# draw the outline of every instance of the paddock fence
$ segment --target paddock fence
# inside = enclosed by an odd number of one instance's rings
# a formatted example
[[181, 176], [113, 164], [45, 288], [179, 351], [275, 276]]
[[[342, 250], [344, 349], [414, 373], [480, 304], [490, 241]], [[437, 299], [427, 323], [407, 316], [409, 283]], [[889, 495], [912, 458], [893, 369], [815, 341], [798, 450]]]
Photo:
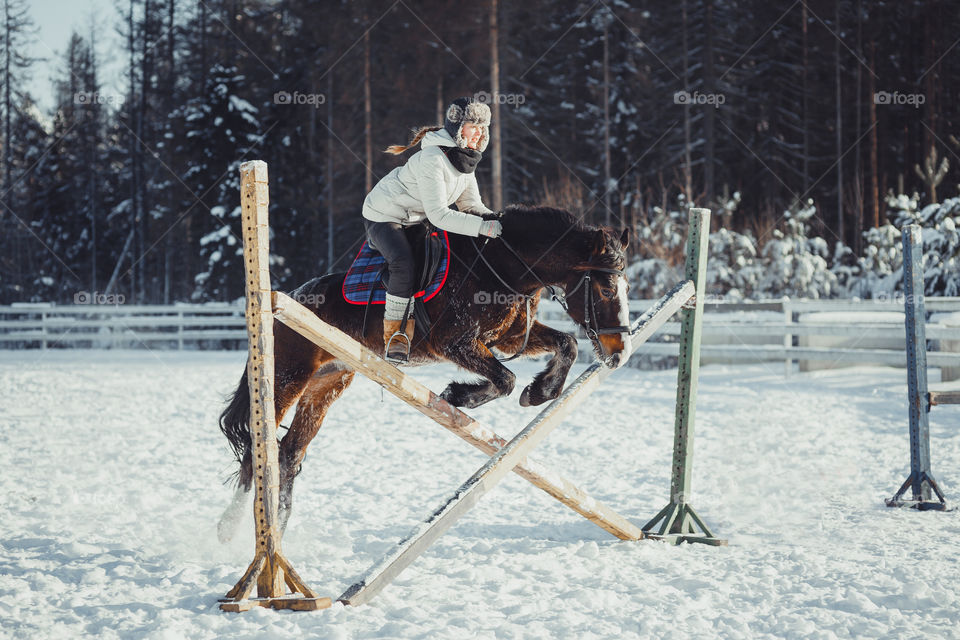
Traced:
[[[868, 364], [906, 366], [903, 300], [809, 300], [785, 299], [754, 302], [708, 301], [705, 306], [701, 360], [704, 364], [782, 362], [788, 375], [797, 363], [800, 371]], [[0, 307], [0, 349], [155, 349], [234, 350], [246, 348], [246, 329], [243, 304], [226, 303], [167, 305], [64, 305], [24, 303]], [[926, 297], [928, 365], [941, 368], [943, 380], [960, 379], [960, 297]], [[678, 353], [679, 322], [672, 321], [663, 326], [657, 341], [645, 343], [633, 367], [671, 366]], [[543, 299], [538, 319], [553, 327], [578, 334], [581, 360], [592, 360], [591, 344], [555, 301]], [[631, 300], [631, 316], [636, 318], [652, 304], [652, 300]]]

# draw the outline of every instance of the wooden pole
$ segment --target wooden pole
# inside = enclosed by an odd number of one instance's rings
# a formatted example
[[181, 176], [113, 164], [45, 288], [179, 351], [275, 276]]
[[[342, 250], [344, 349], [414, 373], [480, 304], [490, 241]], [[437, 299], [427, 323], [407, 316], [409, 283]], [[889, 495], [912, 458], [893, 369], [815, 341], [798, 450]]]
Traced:
[[[243, 611], [258, 606], [295, 609], [319, 609], [331, 606], [331, 598], [318, 598], [304, 583], [282, 555], [280, 543], [281, 533], [278, 525], [279, 473], [274, 396], [273, 321], [269, 267], [268, 185], [267, 164], [261, 161], [251, 161], [240, 165], [246, 299], [247, 303], [246, 313], [249, 342], [247, 373], [251, 401], [250, 428], [253, 451], [254, 482], [255, 488], [254, 513], [256, 532], [255, 558], [241, 579], [221, 602], [220, 608], [227, 611]], [[285, 597], [284, 584], [306, 597]], [[255, 584], [258, 598], [249, 598]]]
[[700, 356], [701, 333], [705, 288], [710, 220], [710, 209], [691, 208], [686, 248], [685, 277], [695, 283], [696, 301], [692, 308], [684, 308], [681, 312], [681, 328], [675, 425], [675, 434], [670, 501], [643, 529], [652, 538], [664, 540], [675, 544], [681, 542], [698, 542], [715, 545], [725, 545], [727, 540], [717, 539], [687, 501], [690, 493], [693, 452], [694, 425]]
[[[927, 367], [925, 326], [924, 283], [922, 263], [923, 251], [921, 227], [917, 225], [906, 225], [902, 232], [908, 391], [909, 434], [910, 438], [911, 472], [894, 497], [885, 501], [889, 507], [909, 506], [922, 510], [946, 510], [945, 499], [932, 475], [930, 466], [929, 425], [928, 413], [930, 408], [927, 381]], [[909, 487], [912, 492], [912, 499], [906, 500], [902, 497]], [[937, 495], [937, 501], [931, 500], [931, 490]]]
[[[364, 604], [394, 579], [461, 517], [465, 514], [559, 424], [573, 409], [584, 401], [614, 371], [596, 362], [589, 367], [532, 421], [448, 498], [407, 538], [398, 543], [394, 550], [372, 568], [363, 579], [353, 585], [337, 599], [343, 603], [353, 605]], [[632, 354], [656, 332], [693, 294], [693, 283], [685, 282], [675, 288], [639, 319], [631, 332]]]

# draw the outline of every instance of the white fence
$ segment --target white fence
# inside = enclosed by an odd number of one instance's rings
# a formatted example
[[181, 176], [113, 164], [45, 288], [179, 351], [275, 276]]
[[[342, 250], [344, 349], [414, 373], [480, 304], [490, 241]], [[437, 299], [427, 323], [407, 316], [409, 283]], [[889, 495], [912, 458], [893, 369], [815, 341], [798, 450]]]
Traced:
[[19, 304], [0, 307], [0, 348], [176, 348], [243, 349], [247, 340], [243, 305], [221, 303], [198, 305], [83, 305]]
[[[706, 303], [701, 362], [785, 362], [789, 371], [796, 360], [802, 369], [851, 364], [905, 365], [903, 301], [785, 300], [779, 301], [736, 303]], [[243, 304], [133, 306], [23, 304], [0, 307], [0, 348], [144, 348], [237, 349], [245, 347], [246, 334]], [[960, 371], [960, 311], [960, 298], [925, 298], [925, 304], [932, 317], [926, 329], [930, 345], [928, 365]], [[637, 364], [644, 367], [644, 361], [678, 355], [679, 322], [670, 322], [661, 330], [659, 341], [646, 343]], [[561, 330], [570, 331], [577, 329], [556, 303], [544, 299], [539, 310], [541, 320]], [[649, 307], [650, 301], [631, 301], [631, 314], [637, 316]], [[591, 358], [591, 346], [580, 331], [582, 357]]]
[[[730, 363], [783, 362], [788, 375], [796, 360], [802, 370], [862, 364], [906, 365], [904, 315], [903, 300], [783, 300], [777, 301], [736, 303], [724, 302], [709, 302], [705, 305], [701, 363]], [[960, 298], [927, 297], [924, 304], [932, 316], [927, 328], [929, 366], [944, 368], [944, 379], [960, 378], [960, 312]], [[660, 341], [646, 343], [640, 352], [644, 357], [631, 359], [631, 364], [644, 367], [653, 359], [679, 355], [676, 339], [680, 331], [679, 322], [669, 322], [660, 330]], [[544, 301], [540, 308], [540, 317], [546, 323], [559, 329], [572, 332], [577, 328], [556, 302]], [[582, 331], [578, 331], [582, 357], [592, 358], [592, 348]], [[638, 315], [649, 306], [650, 301], [631, 301], [631, 316]]]

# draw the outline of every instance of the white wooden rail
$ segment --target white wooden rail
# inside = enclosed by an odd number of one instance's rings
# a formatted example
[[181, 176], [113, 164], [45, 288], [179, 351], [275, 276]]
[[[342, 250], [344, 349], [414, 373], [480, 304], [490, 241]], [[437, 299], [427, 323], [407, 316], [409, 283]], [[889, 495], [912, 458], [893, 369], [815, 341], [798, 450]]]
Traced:
[[[242, 304], [219, 303], [199, 305], [76, 305], [26, 304], [0, 307], [0, 348], [170, 348], [243, 349], [246, 342], [246, 323]], [[821, 312], [865, 313], [882, 311], [903, 312], [903, 300], [793, 300], [740, 303], [716, 302], [706, 303], [701, 352], [705, 360], [717, 359], [745, 363], [757, 362], [821, 360], [906, 366], [906, 350], [856, 347], [811, 347], [794, 345], [794, 337], [848, 337], [867, 341], [879, 339], [903, 340], [903, 324], [864, 321], [840, 324], [796, 322], [802, 314]], [[540, 306], [540, 320], [559, 329], [574, 332], [575, 326], [556, 303], [545, 299]], [[925, 334], [929, 340], [960, 342], [960, 327], [928, 323]], [[936, 312], [960, 312], [960, 297], [926, 297], [925, 309]], [[940, 352], [935, 348], [927, 350], [929, 367], [960, 366], [959, 354]], [[677, 356], [677, 342], [647, 342], [640, 352], [652, 356]], [[680, 336], [680, 322], [669, 322], [660, 330], [659, 336]], [[635, 318], [652, 304], [653, 300], [633, 300], [630, 308]], [[591, 360], [590, 342], [584, 339], [581, 343], [582, 360]], [[635, 359], [630, 365], [643, 366], [642, 359]], [[727, 340], [732, 344], [713, 344], [719, 340]]]
[[[864, 363], [906, 366], [906, 352], [904, 348], [877, 348], [858, 345], [877, 340], [903, 341], [903, 322], [876, 323], [869, 314], [877, 311], [903, 313], [903, 300], [784, 300], [786, 301], [732, 303], [722, 302], [706, 303], [701, 354], [704, 359], [746, 363], [782, 361], [788, 364], [794, 361], [820, 361], [860, 364]], [[557, 329], [574, 332], [577, 328], [554, 301], [542, 301], [539, 311], [541, 320]], [[794, 346], [794, 336], [853, 338], [854, 345], [843, 347]], [[864, 314], [865, 321], [854, 320], [840, 324], [820, 322], [797, 322], [805, 313], [825, 313]], [[926, 334], [929, 339], [960, 341], [960, 327], [926, 323]], [[960, 312], [960, 297], [925, 297], [926, 309], [940, 312]], [[647, 342], [639, 352], [651, 356], [678, 356], [678, 343], [674, 342]], [[934, 367], [960, 367], [960, 353], [928, 351], [928, 365]], [[660, 336], [679, 336], [680, 322], [668, 322], [660, 331]], [[592, 360], [590, 342], [580, 333], [581, 360]], [[631, 301], [631, 313], [649, 306], [648, 301]], [[644, 366], [643, 360], [638, 358], [631, 361], [631, 366]], [[714, 344], [718, 341], [726, 341], [730, 344]], [[766, 344], [756, 344], [761, 339]]]

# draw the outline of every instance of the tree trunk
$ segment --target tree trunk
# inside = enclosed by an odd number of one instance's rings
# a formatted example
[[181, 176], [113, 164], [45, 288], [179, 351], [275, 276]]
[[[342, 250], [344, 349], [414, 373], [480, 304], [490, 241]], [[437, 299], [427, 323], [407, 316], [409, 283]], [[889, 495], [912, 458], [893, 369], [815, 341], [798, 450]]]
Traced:
[[802, 148], [802, 193], [806, 194], [810, 187], [810, 177], [809, 162], [810, 158], [808, 116], [809, 118], [808, 85], [808, 70], [809, 62], [808, 57], [809, 53], [808, 44], [808, 9], [806, 3], [801, 3], [802, 29], [802, 85], [801, 108]]
[[492, 170], [492, 209], [500, 212], [503, 208], [502, 164], [503, 154], [501, 132], [503, 125], [501, 118], [499, 96], [500, 90], [499, 67], [499, 53], [498, 0], [491, 0], [490, 5], [489, 23], [490, 35], [492, 115], [492, 122], [489, 134], [491, 138], [490, 142], [493, 147]]
[[[864, 189], [861, 153], [862, 125], [862, 78], [863, 64], [856, 64], [856, 94], [855, 107], [856, 113], [855, 130], [858, 137], [854, 154], [854, 177], [856, 193], [855, 219], [856, 223], [854, 238], [854, 250], [857, 255], [861, 255], [862, 245], [862, 232], [865, 228], [864, 211]], [[857, 55], [860, 61], [863, 61], [862, 31], [862, 0], [857, 1]]]
[[610, 127], [609, 94], [610, 77], [609, 68], [609, 21], [605, 14], [603, 29], [603, 97], [604, 131], [604, 186], [603, 191], [605, 214], [605, 226], [611, 227], [611, 183], [612, 179], [611, 168]]
[[[685, 196], [687, 207], [692, 206], [692, 173], [690, 104], [691, 100], [687, 100], [683, 106], [684, 112], [684, 167], [683, 171]], [[690, 91], [688, 40], [687, 33], [688, 27], [687, 0], [682, 0], [682, 38], [684, 91]]]
[[444, 112], [445, 104], [443, 92], [443, 74], [442, 70], [438, 70], [436, 88], [436, 112], [435, 123], [442, 125], [444, 121]]
[[15, 206], [12, 200], [12, 115], [13, 111], [11, 93], [11, 84], [12, 30], [9, 0], [4, 0], [5, 22], [4, 45], [4, 134], [4, 176], [3, 189], [4, 199], [10, 208], [15, 211]]
[[[137, 234], [138, 216], [138, 184], [137, 153], [136, 140], [132, 130], [128, 134], [128, 151], [130, 170], [130, 232], [128, 243], [135, 241]], [[134, 16], [135, 0], [130, 0], [128, 19], [129, 74], [129, 108], [128, 113], [129, 127], [135, 127], [137, 118], [135, 110], [136, 85], [135, 76], [135, 70], [136, 38]], [[137, 302], [136, 279], [136, 273], [138, 269], [138, 262], [134, 259], [128, 272], [131, 278], [130, 293], [130, 300]], [[112, 277], [108, 287], [114, 283], [115, 278]], [[122, 253], [117, 268], [122, 261], [123, 255]]]
[[[708, 106], [704, 115], [705, 158], [704, 171], [704, 189], [707, 206], [713, 206], [715, 195], [715, 121], [716, 109]], [[717, 91], [716, 80], [714, 70], [714, 43], [713, 0], [705, 0], [705, 21], [704, 28], [706, 33], [704, 51], [704, 90], [707, 95], [715, 95]]]
[[334, 261], [334, 168], [333, 150], [336, 141], [334, 137], [333, 100], [333, 68], [327, 71], [327, 130], [328, 130], [326, 155], [327, 159], [326, 184], [327, 218], [327, 258], [326, 271], [330, 272]]
[[[371, 71], [370, 58], [371, 49], [369, 28], [364, 34], [364, 127], [365, 149], [365, 193], [369, 193], [373, 187], [373, 173], [372, 166], [373, 162], [372, 129]], [[364, 12], [364, 24], [369, 24], [368, 15]]]
[[[932, 23], [932, 14], [936, 3], [931, 7], [925, 7], [924, 14], [924, 63], [923, 67], [926, 73], [924, 78], [925, 86], [925, 102], [924, 106], [928, 115], [929, 126], [923, 128], [924, 139], [921, 156], [921, 161], [937, 143], [936, 134], [938, 127], [938, 113], [936, 97], [937, 79], [938, 75], [936, 68], [939, 61], [937, 60], [936, 33]], [[936, 202], [935, 197], [931, 202]], [[935, 185], [931, 188], [935, 190]]]
[[[870, 188], [871, 194], [871, 224], [874, 229], [880, 226], [879, 175], [878, 150], [878, 127], [876, 103], [876, 80], [874, 74], [868, 74], [868, 81], [870, 129], [870, 164], [871, 184]], [[870, 50], [870, 69], [875, 68], [876, 50], [876, 43], [871, 41]]]
[[[842, 132], [842, 98], [841, 83], [840, 38], [835, 37], [835, 77], [836, 99], [836, 139], [837, 167], [837, 234], [841, 242], [846, 243], [843, 204], [843, 163]], [[835, 5], [835, 28], [839, 33], [840, 25], [840, 5], [839, 0]]]
[[145, 256], [148, 242], [149, 217], [147, 213], [146, 190], [146, 151], [140, 141], [146, 142], [148, 84], [152, 74], [150, 63], [150, 0], [144, 0], [143, 13], [143, 32], [141, 36], [141, 55], [140, 96], [136, 125], [136, 133], [137, 141], [135, 145], [138, 171], [137, 182], [138, 213], [137, 224], [138, 231], [136, 247], [139, 265], [136, 283], [137, 293], [135, 299], [140, 304], [147, 302], [147, 287], [148, 261]]

